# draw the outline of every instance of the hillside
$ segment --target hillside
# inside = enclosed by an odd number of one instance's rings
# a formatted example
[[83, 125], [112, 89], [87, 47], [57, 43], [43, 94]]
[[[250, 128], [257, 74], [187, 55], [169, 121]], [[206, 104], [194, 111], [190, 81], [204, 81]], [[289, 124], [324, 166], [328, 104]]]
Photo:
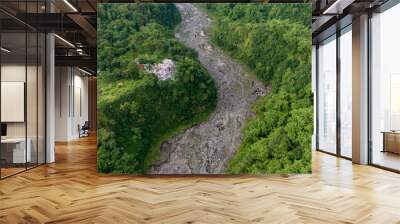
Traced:
[[257, 116], [249, 121], [243, 131], [243, 140], [240, 147], [229, 163], [228, 171], [233, 174], [244, 173], [298, 173], [311, 172], [311, 139], [313, 127], [313, 98], [311, 90], [311, 35], [310, 26], [311, 6], [307, 4], [207, 4], [202, 7], [214, 20], [215, 24], [211, 41], [217, 46], [248, 66], [267, 86], [271, 86], [272, 90], [268, 95], [258, 100], [253, 109]]
[[[144, 173], [158, 156], [161, 142], [173, 134], [206, 118], [216, 105], [217, 94], [214, 83], [207, 72], [198, 62], [196, 53], [178, 42], [173, 35], [175, 27], [181, 21], [179, 13], [174, 4], [99, 4], [98, 21], [98, 102], [98, 171], [103, 172], [126, 173]], [[168, 79], [164, 80], [143, 67], [154, 67], [166, 61], [172, 61], [177, 67]]]

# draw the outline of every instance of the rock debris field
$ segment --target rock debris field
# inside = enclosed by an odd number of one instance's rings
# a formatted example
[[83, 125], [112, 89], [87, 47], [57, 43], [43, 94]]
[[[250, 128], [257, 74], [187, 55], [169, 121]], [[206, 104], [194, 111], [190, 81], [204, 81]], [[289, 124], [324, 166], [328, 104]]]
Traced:
[[193, 4], [184, 3], [177, 5], [182, 17], [182, 22], [180, 27], [175, 34], [176, 38], [185, 45], [197, 51], [199, 60], [215, 81], [218, 92], [218, 100], [216, 108], [207, 121], [194, 126], [178, 134], [162, 144], [160, 150], [161, 152], [159, 160], [151, 168], [150, 173], [157, 174], [221, 174], [225, 172], [228, 162], [240, 145], [242, 137], [242, 129], [246, 119], [252, 116], [251, 110], [251, 106], [259, 95], [265, 95], [265, 89], [260, 81], [254, 77], [245, 73], [241, 65], [219, 50], [210, 45], [207, 32], [212, 24], [212, 20], [207, 15], [201, 11]]

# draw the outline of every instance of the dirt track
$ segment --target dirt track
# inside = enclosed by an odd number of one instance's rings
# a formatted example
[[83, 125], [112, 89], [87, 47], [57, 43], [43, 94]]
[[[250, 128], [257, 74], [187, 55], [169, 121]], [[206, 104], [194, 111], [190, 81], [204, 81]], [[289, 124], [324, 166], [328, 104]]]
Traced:
[[179, 29], [175, 35], [177, 39], [187, 46], [194, 49], [198, 52], [198, 58], [201, 63], [208, 71], [215, 81], [218, 91], [218, 100], [216, 108], [209, 120], [186, 130], [184, 132], [165, 142], [161, 146], [161, 157], [152, 168], [151, 173], [160, 174], [217, 174], [224, 173], [227, 163], [240, 145], [242, 135], [241, 131], [245, 121], [251, 114], [250, 107], [257, 97], [254, 93], [257, 88], [263, 88], [261, 83], [253, 77], [245, 74], [244, 69], [236, 62], [227, 56], [221, 51], [211, 46], [208, 41], [208, 35], [206, 31], [210, 28], [212, 22], [209, 17], [192, 4], [185, 3], [177, 5], [182, 17], [182, 22]]

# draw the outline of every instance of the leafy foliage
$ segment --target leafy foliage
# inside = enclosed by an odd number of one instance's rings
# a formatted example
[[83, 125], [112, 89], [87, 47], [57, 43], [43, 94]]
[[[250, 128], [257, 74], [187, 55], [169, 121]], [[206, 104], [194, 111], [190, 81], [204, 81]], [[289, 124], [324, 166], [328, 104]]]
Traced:
[[208, 13], [212, 14], [217, 16], [219, 20], [224, 19], [235, 22], [236, 21], [243, 23], [264, 23], [268, 22], [273, 19], [282, 20], [288, 20], [292, 23], [300, 23], [310, 28], [312, 15], [310, 6], [305, 4], [290, 4], [286, 3], [278, 4], [267, 4], [261, 3], [247, 4], [225, 3], [219, 3], [217, 4], [213, 3], [211, 4], [206, 4], [205, 7]]
[[311, 10], [308, 4], [205, 4], [204, 9], [213, 17], [216, 22], [211, 39], [213, 43], [229, 53], [234, 57], [243, 62], [267, 85], [272, 85], [272, 90], [269, 94], [257, 101], [254, 107], [256, 116], [248, 122], [243, 131], [243, 141], [238, 151], [230, 161], [228, 169], [229, 173], [303, 173], [311, 171], [311, 138], [313, 126], [313, 115], [311, 85], [311, 39], [310, 22]]
[[[130, 173], [145, 173], [157, 153], [150, 151], [154, 149], [159, 150], [159, 141], [168, 133], [182, 126], [190, 125], [204, 117], [215, 107], [217, 95], [214, 83], [206, 71], [199, 63], [196, 58], [196, 53], [176, 41], [173, 35], [173, 29], [180, 21], [179, 13], [173, 4], [99, 4], [98, 24], [98, 118], [99, 127], [98, 136], [98, 171], [103, 172]], [[138, 68], [138, 63], [156, 63], [168, 57], [176, 62], [177, 70], [173, 79], [159, 81], [156, 76]]]

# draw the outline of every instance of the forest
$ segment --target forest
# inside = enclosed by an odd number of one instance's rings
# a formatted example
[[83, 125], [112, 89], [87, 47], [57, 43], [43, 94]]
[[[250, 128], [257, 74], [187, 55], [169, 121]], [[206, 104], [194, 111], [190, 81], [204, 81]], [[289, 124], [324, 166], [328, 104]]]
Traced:
[[211, 40], [213, 44], [219, 47], [244, 64], [271, 89], [267, 96], [260, 98], [255, 104], [253, 109], [256, 115], [248, 121], [243, 131], [243, 139], [240, 147], [229, 163], [227, 172], [234, 174], [245, 173], [255, 174], [264, 173], [304, 173], [311, 172], [311, 138], [313, 130], [313, 96], [311, 90], [311, 9], [309, 4], [213, 4], [209, 3], [201, 7], [213, 18], [214, 24]]
[[[185, 47], [174, 38], [174, 28], [182, 21], [179, 13], [174, 4], [99, 4], [98, 19], [98, 124], [98, 141], [97, 162], [98, 172], [131, 173], [145, 173], [154, 160], [158, 156], [160, 144], [173, 134], [207, 118], [214, 108], [217, 100], [217, 93], [214, 82], [204, 68], [198, 63], [196, 52]], [[160, 63], [163, 59], [170, 59], [176, 63], [176, 71], [172, 79], [160, 80], [153, 74], [143, 69], [139, 65]]]
[[[98, 138], [97, 164], [99, 172], [128, 173], [147, 173], [160, 156], [160, 147], [162, 143], [193, 126], [207, 120], [218, 104], [216, 83], [205, 68], [200, 64], [197, 51], [182, 44], [174, 35], [182, 21], [189, 24], [191, 16], [183, 21], [176, 4], [165, 3], [163, 4], [99, 4], [98, 17]], [[255, 115], [245, 121], [245, 125], [241, 128], [242, 138], [225, 168], [226, 173], [236, 174], [311, 173], [311, 138], [313, 130], [313, 97], [311, 89], [311, 6], [307, 4], [294, 4], [228, 3], [222, 4], [195, 4], [212, 19], [212, 26], [206, 32], [213, 47], [221, 49], [229, 56], [245, 66], [247, 71], [259, 79], [268, 91], [265, 96], [260, 96], [251, 108]], [[167, 65], [168, 74], [157, 74]], [[182, 147], [190, 151], [194, 146], [189, 144]], [[204, 35], [203, 30], [196, 30], [200, 35]], [[187, 13], [192, 13], [195, 8], [191, 8]]]

